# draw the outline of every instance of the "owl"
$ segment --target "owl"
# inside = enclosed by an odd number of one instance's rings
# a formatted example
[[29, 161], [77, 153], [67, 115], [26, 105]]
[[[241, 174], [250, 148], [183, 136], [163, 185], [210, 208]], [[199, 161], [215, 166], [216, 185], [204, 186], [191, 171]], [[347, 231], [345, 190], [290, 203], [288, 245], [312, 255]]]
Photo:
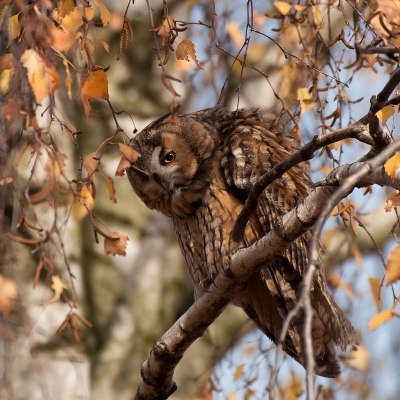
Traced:
[[[166, 115], [152, 123], [131, 139], [130, 144], [141, 156], [127, 171], [128, 178], [135, 192], [149, 208], [159, 211], [172, 219], [176, 235], [192, 279], [196, 298], [206, 291], [212, 291], [215, 277], [223, 272], [229, 255], [239, 247], [232, 237], [233, 227], [253, 184], [265, 173], [298, 149], [298, 142], [271, 119], [262, 116], [258, 109], [241, 109], [233, 112], [221, 107], [215, 107], [189, 114], [176, 116]], [[303, 277], [308, 261], [308, 244], [311, 233], [306, 233], [291, 244], [284, 254], [271, 262], [266, 262], [262, 269], [248, 280], [244, 289], [233, 299], [233, 304], [242, 308], [255, 325], [273, 341], [277, 344], [284, 319], [297, 302]], [[335, 353], [335, 346], [345, 349], [354, 348], [357, 342], [356, 332], [347, 318], [328, 293], [323, 270], [319, 268], [314, 279], [311, 296], [313, 310], [312, 323], [312, 336], [316, 366], [315, 373], [327, 377], [336, 377], [341, 373]], [[258, 206], [247, 225], [245, 233], [245, 245], [250, 245], [272, 230], [277, 219], [292, 209], [307, 196], [313, 185], [307, 173], [309, 167], [304, 163], [293, 168], [267, 187], [258, 201]], [[292, 320], [283, 345], [284, 351], [304, 366], [305, 354], [303, 339], [304, 314], [299, 313]]]

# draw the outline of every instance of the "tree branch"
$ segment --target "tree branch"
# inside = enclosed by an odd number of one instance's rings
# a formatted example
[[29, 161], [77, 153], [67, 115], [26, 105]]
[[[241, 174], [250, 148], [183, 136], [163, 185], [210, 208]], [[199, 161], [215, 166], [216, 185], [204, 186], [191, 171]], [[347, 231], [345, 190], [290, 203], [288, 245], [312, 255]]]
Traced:
[[[239, 248], [231, 257], [225, 268], [225, 274], [217, 275], [213, 291], [203, 293], [196, 301], [161, 338], [155, 344], [148, 359], [142, 366], [141, 372], [143, 380], [139, 387], [135, 399], [140, 400], [155, 400], [168, 398], [177, 388], [173, 380], [173, 372], [186, 350], [197, 338], [201, 337], [210, 324], [218, 317], [239, 291], [243, 288], [243, 284], [266, 263], [283, 254], [292, 241], [307, 231], [314, 223], [325, 208], [328, 200], [338, 187], [329, 185], [318, 187], [301, 203], [294, 209], [282, 217], [278, 219], [274, 230], [247, 248]], [[343, 183], [349, 177], [366, 169], [372, 172], [366, 177], [364, 173], [355, 183], [359, 187], [374, 184], [385, 185], [400, 189], [400, 179], [392, 180], [386, 173], [381, 165], [400, 148], [400, 142], [396, 142], [383, 152], [371, 160], [358, 162], [340, 167], [331, 173], [327, 182], [336, 182]], [[349, 188], [345, 185], [346, 191], [340, 190], [336, 192], [335, 201], [339, 195], [344, 197], [350, 193], [355, 186]]]

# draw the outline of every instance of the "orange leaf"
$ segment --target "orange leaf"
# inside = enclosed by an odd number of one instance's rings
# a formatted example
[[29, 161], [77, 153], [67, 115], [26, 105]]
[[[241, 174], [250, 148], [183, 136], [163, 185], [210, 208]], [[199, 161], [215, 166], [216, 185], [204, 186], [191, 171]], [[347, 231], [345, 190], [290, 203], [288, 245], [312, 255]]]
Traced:
[[120, 143], [119, 145], [119, 149], [131, 163], [132, 163], [136, 162], [139, 157], [141, 157], [141, 155], [131, 147]]
[[400, 154], [396, 154], [392, 157], [384, 164], [385, 170], [387, 173], [392, 179], [393, 180], [395, 180], [396, 176], [396, 172], [397, 170], [400, 166]]
[[244, 397], [244, 400], [250, 400], [257, 392], [257, 390], [249, 389], [248, 389]]
[[234, 381], [236, 381], [240, 379], [243, 375], [243, 371], [244, 371], [245, 364], [240, 364], [236, 369], [235, 373], [234, 374]]
[[369, 278], [369, 282], [371, 290], [371, 293], [377, 309], [379, 313], [380, 310], [381, 312], [381, 299], [379, 295], [381, 286], [381, 279], [377, 278]]
[[94, 0], [94, 3], [99, 7], [100, 11], [100, 15], [103, 25], [104, 26], [110, 25], [109, 24], [110, 22], [112, 17], [110, 12], [105, 5], [98, 0]]
[[386, 212], [389, 212], [394, 208], [398, 206], [400, 206], [400, 191], [397, 190], [391, 194], [387, 199], [385, 208]]
[[74, 2], [74, 0], [59, 0], [57, 7], [57, 10], [61, 18], [65, 17], [68, 14], [73, 11], [75, 7]]
[[157, 34], [162, 37], [163, 40], [162, 41], [164, 45], [165, 43], [169, 37], [171, 30], [174, 26], [174, 18], [170, 16], [167, 16], [163, 22], [163, 24], [158, 28], [157, 29]]
[[112, 202], [113, 200], [113, 203], [117, 203], [116, 196], [115, 197], [115, 192], [114, 183], [111, 177], [105, 177], [106, 181], [107, 188], [109, 193], [109, 197]]
[[40, 103], [43, 98], [47, 96], [52, 96], [57, 88], [59, 87], [59, 77], [53, 66], [48, 66], [35, 50], [29, 49], [22, 54], [21, 59], [23, 66], [28, 70], [28, 79], [38, 102]]
[[388, 286], [393, 283], [399, 280], [400, 278], [400, 245], [396, 247], [389, 253], [387, 265], [385, 279], [386, 277], [386, 286]]
[[110, 254], [114, 256], [118, 254], [118, 255], [122, 255], [125, 256], [126, 254], [126, 245], [128, 240], [129, 240], [128, 236], [125, 235], [119, 232], [113, 232], [108, 234], [111, 238], [115, 238], [118, 240], [113, 240], [106, 238], [105, 237], [104, 244], [104, 250], [105, 254], [109, 255]]
[[90, 112], [91, 108], [90, 103], [94, 98], [106, 100], [109, 98], [108, 89], [108, 83], [106, 73], [102, 70], [96, 70], [98, 71], [91, 72], [88, 77], [85, 81], [81, 90], [82, 98], [84, 106], [86, 116], [88, 116]]
[[52, 283], [51, 287], [55, 292], [54, 296], [52, 298], [48, 303], [49, 304], [58, 300], [59, 300], [62, 293], [64, 289], [67, 289], [67, 286], [63, 283], [61, 279], [58, 275], [54, 275], [52, 278], [53, 285]]
[[124, 154], [122, 156], [116, 171], [115, 174], [117, 176], [123, 176], [125, 172], [125, 170], [129, 169], [131, 167], [131, 163]]
[[290, 12], [291, 6], [292, 5], [285, 2], [281, 2], [279, 1], [274, 3], [275, 7], [280, 11], [282, 15], [286, 15]]
[[5, 314], [9, 314], [12, 310], [14, 305], [14, 302], [18, 296], [18, 288], [14, 281], [8, 278], [1, 274], [0, 275], [0, 311]]
[[191, 40], [186, 39], [179, 43], [179, 44], [176, 49], [176, 56], [178, 60], [184, 60], [189, 61], [189, 56], [191, 57], [196, 64], [199, 69], [203, 69], [199, 64], [197, 59], [196, 56], [195, 46]]
[[84, 23], [83, 15], [88, 22], [94, 17], [94, 9], [90, 7], [77, 7], [67, 14], [66, 16], [62, 17], [57, 9], [54, 10], [52, 14], [53, 17], [61, 27], [65, 31], [69, 33], [74, 34]]
[[89, 178], [90, 176], [93, 180], [93, 177], [92, 176], [97, 167], [97, 162], [98, 161], [93, 158], [96, 157], [96, 152], [93, 152], [86, 156], [83, 160], [83, 165], [87, 172]]
[[394, 318], [394, 311], [393, 309], [389, 309], [379, 313], [372, 318], [370, 320], [368, 325], [369, 329], [369, 331], [372, 331], [376, 329], [381, 325], [386, 322]]

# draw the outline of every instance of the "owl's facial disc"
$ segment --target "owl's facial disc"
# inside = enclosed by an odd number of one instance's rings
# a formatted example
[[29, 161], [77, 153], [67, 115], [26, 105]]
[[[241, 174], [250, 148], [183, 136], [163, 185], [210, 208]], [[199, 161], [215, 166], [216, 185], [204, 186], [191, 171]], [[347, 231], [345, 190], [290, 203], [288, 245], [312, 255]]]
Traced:
[[174, 194], [183, 189], [191, 183], [193, 174], [192, 175], [193, 168], [187, 168], [186, 158], [186, 151], [178, 146], [174, 149], [160, 145], [155, 147], [152, 154], [150, 165], [150, 174], [152, 179], [170, 195]]

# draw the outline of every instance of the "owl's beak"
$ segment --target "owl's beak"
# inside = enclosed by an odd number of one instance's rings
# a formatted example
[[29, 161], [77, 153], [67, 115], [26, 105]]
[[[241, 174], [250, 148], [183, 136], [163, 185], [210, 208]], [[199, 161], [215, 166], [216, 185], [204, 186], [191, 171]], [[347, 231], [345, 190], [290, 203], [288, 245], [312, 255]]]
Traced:
[[172, 190], [168, 184], [159, 177], [159, 175], [155, 174], [150, 175], [152, 176], [157, 183], [158, 184], [170, 195], [172, 194]]

